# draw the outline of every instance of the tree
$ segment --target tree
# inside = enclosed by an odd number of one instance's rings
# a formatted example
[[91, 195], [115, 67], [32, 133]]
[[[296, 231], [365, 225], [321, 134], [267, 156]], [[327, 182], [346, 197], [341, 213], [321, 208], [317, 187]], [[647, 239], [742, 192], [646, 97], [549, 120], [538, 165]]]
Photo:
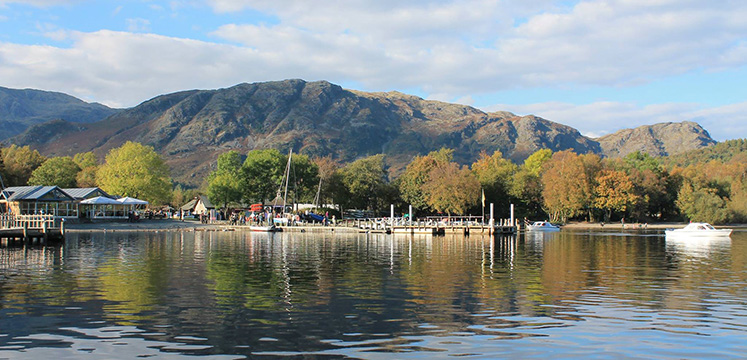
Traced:
[[153, 147], [143, 145], [139, 143], [129, 141], [120, 147], [111, 150], [107, 155], [104, 163], [97, 172], [97, 179], [102, 189], [111, 194], [134, 197], [148, 201], [152, 204], [161, 204], [168, 203], [171, 192], [171, 181], [168, 167], [160, 156], [154, 151]]
[[384, 188], [387, 183], [387, 174], [383, 159], [384, 154], [379, 154], [357, 160], [345, 167], [342, 171], [342, 182], [350, 195], [349, 203], [352, 207], [376, 210], [379, 205], [376, 201], [378, 195]]
[[537, 151], [528, 157], [514, 175], [511, 184], [510, 193], [518, 202], [517, 210], [519, 214], [524, 214], [524, 216], [535, 217], [539, 216], [543, 214], [543, 204], [544, 200], [543, 195], [543, 187], [540, 175], [544, 166], [552, 158], [552, 151], [548, 149], [543, 149]]
[[69, 157], [54, 157], [48, 159], [40, 166], [33, 171], [27, 184], [31, 185], [58, 186], [62, 188], [71, 188], [76, 187], [76, 177], [81, 168]]
[[553, 221], [567, 221], [567, 219], [580, 214], [589, 202], [592, 192], [584, 161], [579, 155], [567, 150], [553, 154], [552, 158], [545, 165], [545, 169], [542, 175], [542, 181], [544, 192], [544, 206]]
[[299, 154], [292, 154], [289, 178], [289, 191], [292, 195], [292, 198], [296, 201], [312, 202], [317, 190], [319, 179], [319, 168], [307, 155]]
[[319, 200], [320, 204], [326, 204], [335, 201], [331, 199], [335, 191], [335, 175], [340, 168], [340, 164], [330, 156], [315, 158], [311, 161], [317, 166], [319, 178], [322, 187], [319, 189]]
[[282, 155], [277, 149], [261, 149], [259, 150], [253, 150], [248, 153], [244, 162], [241, 168], [241, 176], [243, 180], [241, 186], [242, 197], [245, 202], [262, 202], [274, 198], [279, 187], [286, 167], [287, 156]]
[[687, 181], [680, 189], [676, 203], [681, 212], [692, 221], [698, 221], [707, 222], [715, 224], [725, 223], [729, 217], [726, 200], [718, 194], [718, 189], [706, 187], [700, 188], [695, 188]]
[[76, 182], [78, 187], [95, 187], [97, 183], [96, 180], [96, 174], [99, 165], [98, 160], [92, 152], [88, 152], [84, 153], [79, 153], [74, 156], [73, 160], [81, 170], [78, 173], [76, 177]]
[[595, 206], [606, 211], [605, 215], [605, 219], [608, 223], [613, 211], [624, 212], [638, 201], [639, 196], [634, 193], [635, 189], [633, 183], [626, 173], [621, 171], [609, 170], [602, 170], [597, 177], [597, 185], [595, 191], [596, 197], [594, 201]]
[[438, 166], [431, 171], [429, 175], [429, 179], [426, 185], [426, 192], [428, 195], [428, 205], [437, 211], [446, 213], [450, 216], [452, 214], [465, 214], [468, 208], [475, 205], [478, 201], [480, 194], [480, 183], [472, 171], [465, 167], [460, 168], [458, 164], [450, 162]]
[[46, 161], [46, 158], [40, 154], [37, 150], [33, 150], [28, 146], [20, 147], [14, 144], [9, 147], [2, 150], [5, 173], [4, 182], [6, 186], [21, 186], [26, 185], [33, 171]]
[[211, 202], [221, 205], [224, 209], [228, 207], [228, 204], [233, 203], [240, 202], [242, 198], [241, 187], [241, 167], [242, 163], [240, 154], [235, 151], [230, 151], [220, 155], [217, 160], [217, 168], [208, 177], [208, 186], [207, 193]]
[[496, 202], [500, 200], [505, 202], [506, 206], [498, 207], [502, 209], [507, 209], [509, 203], [514, 203], [510, 197], [512, 182], [518, 168], [514, 163], [507, 159], [505, 159], [500, 151], [495, 151], [492, 156], [488, 156], [485, 152], [481, 153], [479, 158], [476, 162], [472, 164], [472, 170], [485, 192], [486, 198], [491, 201]]
[[404, 201], [414, 206], [414, 208], [427, 211], [430, 210], [429, 201], [429, 195], [426, 191], [424, 186], [430, 180], [430, 172], [439, 165], [452, 162], [454, 149], [442, 148], [440, 150], [432, 152], [424, 156], [417, 156], [407, 166], [405, 171], [398, 179], [399, 190]]

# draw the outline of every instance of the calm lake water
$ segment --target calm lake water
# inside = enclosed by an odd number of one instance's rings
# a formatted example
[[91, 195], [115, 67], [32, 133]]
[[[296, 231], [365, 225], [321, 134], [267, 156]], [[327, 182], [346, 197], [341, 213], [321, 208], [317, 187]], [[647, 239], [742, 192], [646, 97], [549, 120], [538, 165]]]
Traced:
[[747, 233], [735, 232], [730, 239], [671, 242], [660, 233], [563, 232], [551, 234], [520, 234], [512, 237], [462, 236], [431, 237], [354, 234], [281, 233], [270, 235], [244, 232], [70, 233], [64, 245], [44, 247], [0, 247], [0, 359], [62, 359], [207, 358], [455, 358], [743, 358], [747, 352]]

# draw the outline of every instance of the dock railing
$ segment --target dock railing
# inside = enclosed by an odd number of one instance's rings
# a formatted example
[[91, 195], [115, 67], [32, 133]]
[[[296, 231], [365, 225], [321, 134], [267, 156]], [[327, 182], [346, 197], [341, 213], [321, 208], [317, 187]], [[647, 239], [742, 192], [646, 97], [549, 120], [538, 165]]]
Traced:
[[26, 228], [27, 229], [50, 229], [55, 227], [55, 220], [54, 215], [26, 215], [4, 214], [0, 214], [0, 229]]

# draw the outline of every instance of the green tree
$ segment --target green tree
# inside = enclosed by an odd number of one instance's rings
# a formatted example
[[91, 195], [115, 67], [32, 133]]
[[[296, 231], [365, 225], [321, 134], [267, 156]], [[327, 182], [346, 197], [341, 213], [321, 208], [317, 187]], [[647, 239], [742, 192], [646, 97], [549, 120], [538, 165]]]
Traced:
[[289, 185], [289, 197], [298, 202], [312, 202], [317, 190], [319, 179], [319, 168], [316, 163], [311, 160], [307, 155], [299, 154], [292, 154], [291, 163]]
[[55, 185], [64, 188], [72, 188], [76, 186], [76, 177], [81, 168], [69, 157], [54, 157], [48, 159], [40, 166], [33, 171], [28, 182], [29, 185], [43, 185], [50, 186]]
[[470, 167], [484, 190], [487, 201], [497, 203], [500, 201], [503, 204], [499, 207], [499, 214], [503, 214], [507, 213], [510, 203], [515, 202], [511, 198], [511, 190], [513, 179], [519, 167], [509, 160], [504, 158], [500, 151], [495, 151], [493, 155], [489, 156], [484, 152], [480, 154], [480, 158]]
[[449, 216], [453, 214], [465, 214], [469, 208], [477, 204], [480, 194], [480, 183], [472, 171], [465, 167], [460, 167], [457, 163], [449, 162], [438, 166], [431, 171], [429, 175], [429, 179], [426, 185], [429, 206], [437, 211], [447, 213]]
[[92, 152], [87, 152], [85, 153], [79, 153], [74, 156], [73, 160], [81, 170], [78, 173], [76, 177], [76, 182], [78, 187], [94, 187], [97, 185], [96, 178], [96, 173], [98, 170], [99, 165], [98, 160]]
[[544, 199], [543, 196], [543, 187], [541, 179], [541, 173], [544, 166], [552, 157], [552, 151], [548, 149], [543, 149], [537, 151], [528, 157], [515, 173], [511, 183], [510, 193], [513, 198], [517, 199], [517, 213], [524, 216], [533, 217], [539, 217], [544, 213], [543, 208]]
[[680, 210], [689, 220], [707, 222], [715, 224], [725, 223], [729, 218], [729, 213], [726, 200], [718, 194], [718, 189], [706, 187], [698, 188], [694, 188], [690, 182], [685, 182], [679, 191], [676, 203]]
[[342, 171], [342, 182], [350, 195], [349, 202], [352, 207], [374, 210], [379, 210], [377, 200], [378, 193], [381, 193], [387, 183], [387, 173], [383, 159], [384, 154], [379, 154], [356, 160], [345, 167]]
[[14, 144], [9, 147], [3, 149], [2, 153], [5, 172], [4, 182], [6, 186], [21, 186], [26, 185], [33, 171], [46, 161], [46, 158], [37, 151], [32, 149], [28, 146], [20, 147]]
[[274, 198], [282, 180], [288, 158], [275, 149], [260, 149], [250, 151], [247, 155], [245, 160], [241, 168], [242, 184], [242, 197], [245, 202], [263, 202]]
[[230, 151], [220, 155], [217, 160], [217, 168], [208, 177], [208, 186], [207, 193], [209, 198], [212, 203], [222, 205], [222, 208], [227, 208], [230, 203], [236, 203], [240, 202], [242, 198], [241, 185], [241, 170], [242, 162], [240, 154], [235, 151]]
[[118, 148], [112, 149], [107, 155], [104, 163], [97, 172], [97, 180], [103, 190], [111, 194], [133, 197], [146, 200], [155, 205], [169, 203], [171, 192], [171, 181], [168, 167], [160, 156], [154, 151], [153, 147], [147, 146], [134, 142], [128, 142]]

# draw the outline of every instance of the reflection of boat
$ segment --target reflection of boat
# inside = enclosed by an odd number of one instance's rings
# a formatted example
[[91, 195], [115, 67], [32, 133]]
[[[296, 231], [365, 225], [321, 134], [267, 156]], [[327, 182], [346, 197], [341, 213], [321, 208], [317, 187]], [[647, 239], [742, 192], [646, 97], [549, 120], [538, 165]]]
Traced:
[[551, 223], [547, 221], [538, 221], [531, 224], [527, 224], [526, 226], [526, 230], [533, 231], [559, 231], [560, 227]]
[[252, 225], [248, 227], [250, 228], [249, 229], [254, 232], [278, 232], [282, 231], [282, 229], [273, 225], [267, 226]]
[[666, 238], [677, 237], [728, 237], [732, 233], [732, 229], [717, 229], [707, 223], [691, 223], [681, 229], [669, 229], [665, 230]]

